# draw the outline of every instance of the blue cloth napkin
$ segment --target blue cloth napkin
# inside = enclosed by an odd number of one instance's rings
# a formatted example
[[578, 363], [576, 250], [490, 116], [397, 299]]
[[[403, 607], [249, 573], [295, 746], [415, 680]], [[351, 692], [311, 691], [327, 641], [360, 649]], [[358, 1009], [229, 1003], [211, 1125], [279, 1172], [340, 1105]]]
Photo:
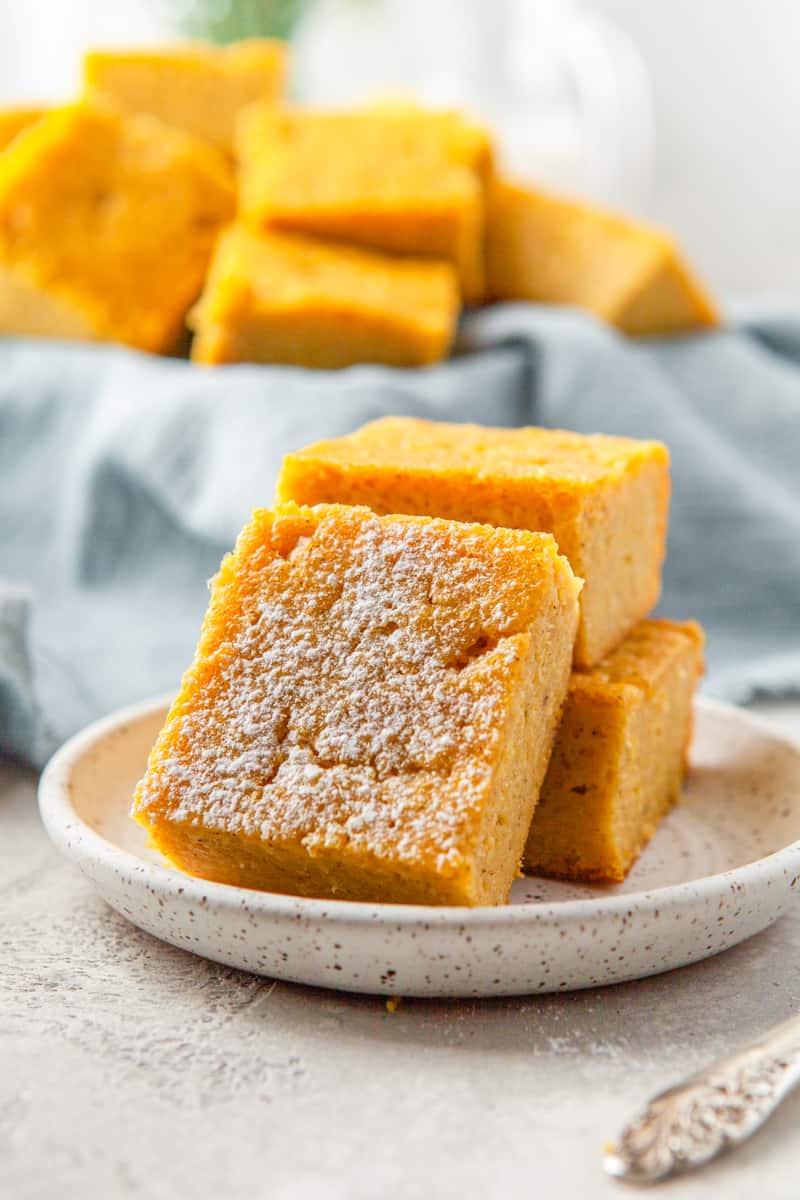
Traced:
[[701, 619], [709, 633], [707, 691], [742, 702], [756, 695], [800, 695], [800, 313], [779, 309], [741, 314], [723, 331], [679, 339], [633, 343], [582, 314], [517, 304], [484, 310], [467, 317], [462, 330], [462, 354], [443, 365], [420, 372], [363, 367], [337, 373], [247, 366], [208, 370], [111, 347], [0, 339], [0, 749], [39, 766], [67, 735], [115, 707], [176, 687], [192, 652], [207, 598], [206, 583], [254, 506], [269, 504], [283, 453], [318, 438], [342, 434], [369, 420], [391, 413], [505, 425], [533, 424], [663, 439], [673, 454], [673, 498], [662, 614]]

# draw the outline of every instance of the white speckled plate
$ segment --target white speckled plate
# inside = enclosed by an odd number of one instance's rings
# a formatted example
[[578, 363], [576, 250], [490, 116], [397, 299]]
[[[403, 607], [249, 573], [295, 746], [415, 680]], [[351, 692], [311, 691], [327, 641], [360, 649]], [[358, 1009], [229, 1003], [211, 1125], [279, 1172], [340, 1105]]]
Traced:
[[691, 963], [732, 946], [774, 922], [795, 901], [800, 878], [800, 749], [778, 738], [743, 711], [707, 699], [697, 702], [695, 743], [685, 802], [670, 814], [624, 884], [617, 886], [572, 885], [532, 877], [516, 882], [509, 907], [478, 909], [417, 907], [311, 900], [208, 883], [175, 871], [146, 846], [146, 833], [127, 816], [131, 795], [166, 711], [162, 698], [123, 711], [88, 728], [65, 745], [47, 766], [39, 788], [43, 820], [54, 843], [77, 863], [110, 905], [143, 929], [175, 945], [220, 962], [267, 976], [346, 990], [415, 996], [481, 996], [553, 991], [624, 981]]

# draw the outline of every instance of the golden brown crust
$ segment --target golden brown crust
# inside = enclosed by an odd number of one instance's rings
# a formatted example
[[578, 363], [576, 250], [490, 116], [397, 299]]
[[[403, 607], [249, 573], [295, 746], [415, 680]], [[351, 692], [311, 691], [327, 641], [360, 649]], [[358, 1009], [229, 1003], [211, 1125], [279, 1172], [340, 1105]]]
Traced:
[[552, 532], [576, 573], [587, 582], [581, 600], [582, 617], [575, 649], [576, 664], [593, 665], [619, 642], [635, 622], [647, 615], [658, 598], [665, 547], [669, 490], [669, 453], [662, 443], [538, 428], [503, 429], [386, 417], [345, 437], [317, 443], [286, 457], [278, 482], [278, 497], [306, 503], [333, 502], [365, 504], [380, 513], [407, 512]]

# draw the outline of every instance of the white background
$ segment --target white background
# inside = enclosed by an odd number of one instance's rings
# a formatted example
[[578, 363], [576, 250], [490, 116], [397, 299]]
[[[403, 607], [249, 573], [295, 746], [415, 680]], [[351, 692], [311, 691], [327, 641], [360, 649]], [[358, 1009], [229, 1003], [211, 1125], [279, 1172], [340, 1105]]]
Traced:
[[718, 287], [733, 292], [773, 290], [800, 294], [800, 3], [796, 0], [599, 0], [598, 6], [631, 33], [649, 68], [654, 93], [658, 142], [651, 212], [681, 233], [687, 248]]

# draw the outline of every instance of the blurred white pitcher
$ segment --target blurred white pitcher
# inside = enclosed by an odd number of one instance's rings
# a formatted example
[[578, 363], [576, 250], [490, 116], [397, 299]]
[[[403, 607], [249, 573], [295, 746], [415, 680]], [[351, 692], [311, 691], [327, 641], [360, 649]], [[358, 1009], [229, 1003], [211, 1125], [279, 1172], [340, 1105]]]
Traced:
[[319, 0], [298, 27], [295, 45], [294, 90], [299, 99], [325, 105], [349, 103], [387, 92], [409, 93], [428, 103], [462, 106], [491, 124], [498, 134], [501, 161], [512, 174], [635, 210], [647, 206], [653, 154], [652, 103], [648, 76], [630, 39], [588, 4], [575, 0], [381, 0]]

